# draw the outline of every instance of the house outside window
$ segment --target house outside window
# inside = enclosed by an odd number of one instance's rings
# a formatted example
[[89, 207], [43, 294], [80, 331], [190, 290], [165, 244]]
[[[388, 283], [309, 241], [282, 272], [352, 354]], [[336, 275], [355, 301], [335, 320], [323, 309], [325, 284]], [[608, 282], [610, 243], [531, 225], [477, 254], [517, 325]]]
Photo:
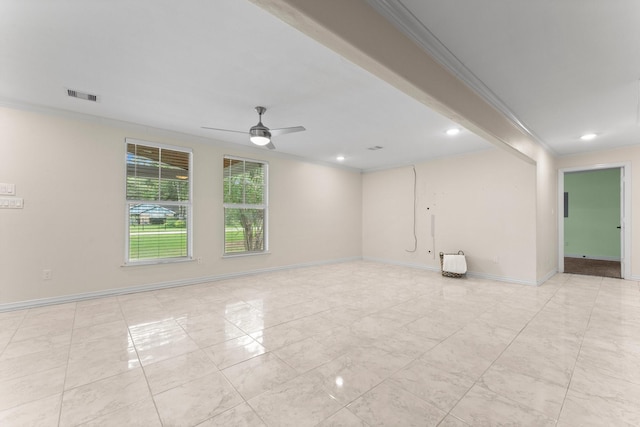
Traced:
[[224, 255], [233, 255], [263, 253], [268, 250], [267, 230], [268, 218], [268, 164], [264, 162], [228, 156], [223, 158], [224, 212]]
[[192, 154], [191, 150], [127, 138], [126, 143], [126, 253], [125, 260], [126, 264], [145, 263], [156, 263], [191, 259], [191, 217], [192, 213], [191, 198]]

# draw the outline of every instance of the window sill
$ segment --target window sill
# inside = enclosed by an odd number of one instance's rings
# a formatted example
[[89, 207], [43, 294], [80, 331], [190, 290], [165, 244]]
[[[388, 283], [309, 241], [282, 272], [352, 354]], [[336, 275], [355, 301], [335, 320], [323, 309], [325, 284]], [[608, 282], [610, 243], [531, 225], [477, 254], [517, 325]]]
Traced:
[[171, 264], [180, 263], [193, 262], [197, 259], [190, 257], [186, 257], [184, 258], [168, 259], [154, 260], [142, 261], [130, 262], [126, 262], [120, 267], [126, 267], [147, 266], [156, 265]]
[[222, 257], [223, 259], [230, 258], [250, 257], [253, 256], [267, 255], [271, 253], [272, 252], [266, 251], [262, 252], [246, 252], [234, 254], [223, 254]]

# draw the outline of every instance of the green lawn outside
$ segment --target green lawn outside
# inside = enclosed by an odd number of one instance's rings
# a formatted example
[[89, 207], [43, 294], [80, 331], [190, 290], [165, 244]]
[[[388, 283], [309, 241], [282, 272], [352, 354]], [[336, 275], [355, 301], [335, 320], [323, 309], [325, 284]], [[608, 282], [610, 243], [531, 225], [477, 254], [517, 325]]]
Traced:
[[[162, 225], [148, 225], [134, 226], [133, 224], [130, 228], [130, 260], [132, 261], [157, 258], [187, 257], [187, 233], [185, 228], [173, 228]], [[244, 252], [244, 232], [242, 229], [227, 227], [225, 230], [225, 253], [231, 253]]]
[[187, 257], [187, 234], [185, 229], [179, 229], [168, 233], [154, 232], [135, 234], [138, 232], [130, 234], [130, 260], [138, 260], [154, 258], [162, 258], [183, 257]]

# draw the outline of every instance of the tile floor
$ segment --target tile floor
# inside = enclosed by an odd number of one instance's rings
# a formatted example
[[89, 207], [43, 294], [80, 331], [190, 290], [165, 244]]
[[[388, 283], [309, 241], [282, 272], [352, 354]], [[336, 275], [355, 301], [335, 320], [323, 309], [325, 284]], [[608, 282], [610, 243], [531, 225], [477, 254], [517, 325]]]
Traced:
[[435, 272], [364, 262], [354, 262], [272, 273], [200, 285], [0, 313], [0, 426], [356, 426], [490, 426], [613, 426], [640, 425], [640, 294], [638, 282], [559, 274], [539, 288], [484, 280], [444, 278]]

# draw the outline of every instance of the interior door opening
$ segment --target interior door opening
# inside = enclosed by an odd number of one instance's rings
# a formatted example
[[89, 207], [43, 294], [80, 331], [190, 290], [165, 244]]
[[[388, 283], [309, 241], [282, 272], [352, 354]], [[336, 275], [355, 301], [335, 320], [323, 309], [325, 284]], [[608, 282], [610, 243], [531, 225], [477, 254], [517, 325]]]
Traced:
[[628, 213], [627, 209], [630, 196], [628, 177], [631, 167], [625, 163], [615, 165], [601, 165], [583, 168], [561, 169], [559, 175], [559, 257], [559, 271], [568, 273], [620, 278], [630, 278], [630, 264], [624, 260], [630, 260], [630, 228], [625, 223]]

